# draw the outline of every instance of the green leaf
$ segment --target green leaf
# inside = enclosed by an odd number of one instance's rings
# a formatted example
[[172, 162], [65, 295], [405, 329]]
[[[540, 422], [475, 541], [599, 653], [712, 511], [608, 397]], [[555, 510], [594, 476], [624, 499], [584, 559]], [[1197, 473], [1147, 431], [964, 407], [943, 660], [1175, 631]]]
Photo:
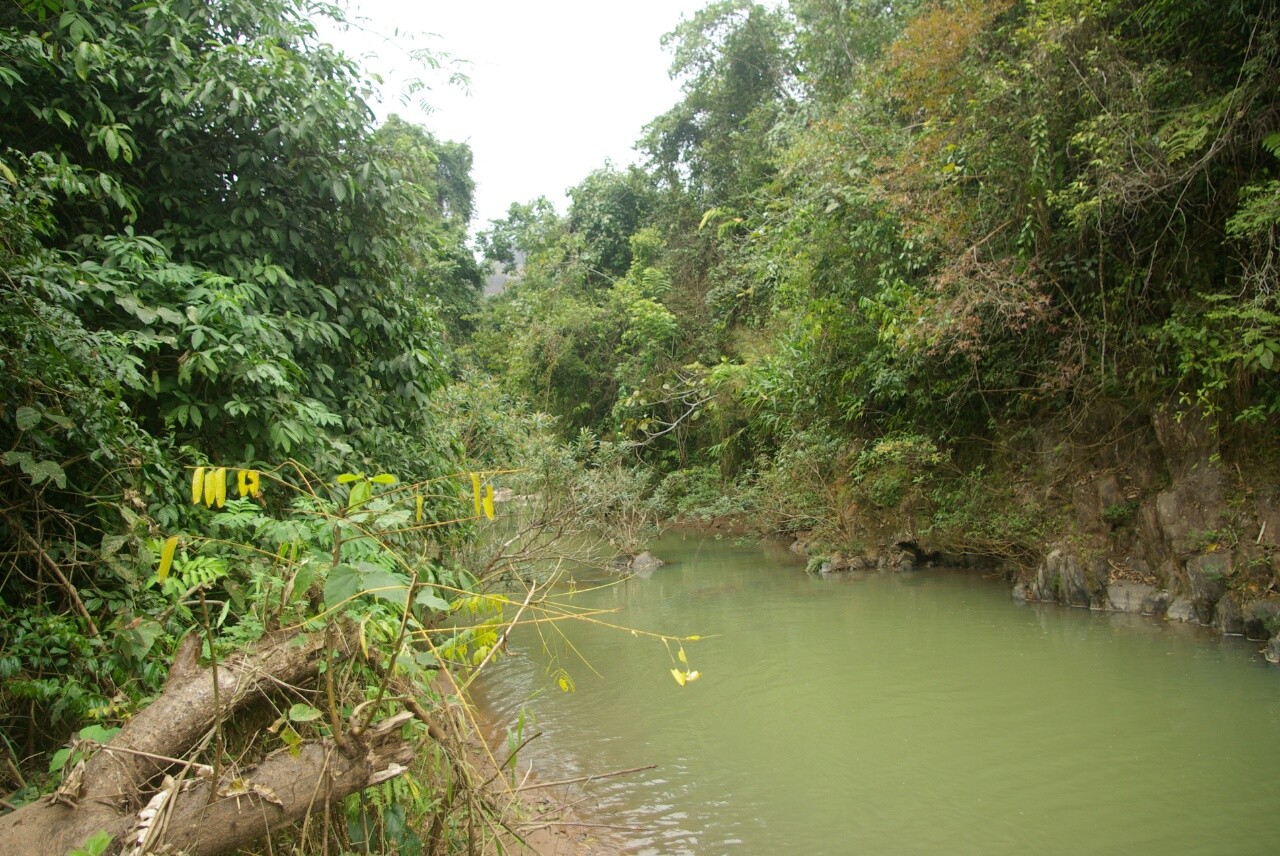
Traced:
[[358, 474], [344, 473], [339, 475], [336, 480], [338, 484], [346, 484], [358, 481], [364, 478], [364, 474], [362, 473]]
[[56, 751], [50, 760], [49, 769], [49, 773], [57, 773], [62, 770], [70, 756], [71, 750], [65, 747]]
[[103, 135], [103, 139], [109, 159], [113, 161], [118, 159], [120, 152], [120, 143], [117, 135], [114, 129], [110, 128], [106, 128]]
[[8, 466], [18, 465], [32, 480], [33, 484], [37, 485], [47, 480], [53, 481], [61, 488], [66, 488], [66, 476], [64, 471], [57, 463], [50, 461], [36, 461], [30, 453], [10, 449], [0, 460]]
[[325, 604], [331, 608], [359, 594], [363, 589], [362, 575], [359, 569], [349, 564], [343, 563], [331, 569], [326, 579], [323, 596]]
[[393, 485], [397, 482], [397, 478], [393, 475], [385, 473], [373, 476], [370, 481], [376, 484], [389, 485]]
[[364, 573], [363, 580], [363, 590], [369, 591], [377, 598], [403, 607], [407, 603], [408, 581], [400, 576], [380, 568], [374, 567]]
[[306, 563], [299, 568], [293, 579], [292, 590], [290, 596], [290, 602], [295, 602], [305, 598], [310, 587], [316, 571], [317, 566], [313, 563]]
[[447, 612], [450, 608], [449, 602], [443, 598], [430, 588], [420, 591], [415, 597], [415, 603], [433, 610], [443, 612]]
[[291, 706], [288, 713], [289, 720], [293, 722], [307, 722], [317, 720], [323, 716], [322, 712], [313, 706], [301, 703], [298, 703]]
[[59, 464], [51, 461], [40, 461], [29, 472], [34, 484], [39, 484], [47, 479], [56, 483], [59, 488], [64, 489], [68, 486], [65, 472]]
[[109, 833], [100, 830], [89, 836], [80, 847], [69, 851], [68, 856], [100, 856], [107, 851], [114, 840]]
[[101, 542], [100, 555], [104, 558], [108, 558], [119, 552], [129, 540], [129, 536], [125, 535], [104, 535]]
[[1262, 147], [1276, 157], [1280, 158], [1280, 130], [1269, 134], [1262, 139], [1261, 143]]
[[372, 484], [368, 481], [360, 481], [351, 487], [348, 504], [348, 509], [354, 510], [364, 503], [368, 501], [372, 494]]
[[124, 639], [129, 653], [135, 661], [142, 661], [151, 650], [158, 639], [163, 633], [163, 629], [159, 622], [148, 620], [125, 632]]
[[86, 726], [79, 731], [79, 737], [84, 740], [91, 740], [100, 744], [104, 744], [110, 741], [121, 729], [118, 727], [107, 727], [95, 724]]
[[18, 407], [15, 413], [15, 419], [19, 430], [24, 431], [32, 429], [39, 423], [41, 416], [41, 412], [34, 408], [27, 406]]

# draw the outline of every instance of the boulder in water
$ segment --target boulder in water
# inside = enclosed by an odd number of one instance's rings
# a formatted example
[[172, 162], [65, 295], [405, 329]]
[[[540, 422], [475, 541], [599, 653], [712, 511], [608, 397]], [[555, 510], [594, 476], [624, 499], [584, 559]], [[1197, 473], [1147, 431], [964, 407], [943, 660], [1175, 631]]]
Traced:
[[648, 575], [666, 563], [648, 551], [644, 551], [630, 560], [630, 570], [635, 573], [642, 575]]

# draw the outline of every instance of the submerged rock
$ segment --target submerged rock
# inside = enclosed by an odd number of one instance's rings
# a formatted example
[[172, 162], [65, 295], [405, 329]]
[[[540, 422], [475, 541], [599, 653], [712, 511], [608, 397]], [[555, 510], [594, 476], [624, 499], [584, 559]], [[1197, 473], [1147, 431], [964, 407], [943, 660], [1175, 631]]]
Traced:
[[874, 566], [861, 556], [848, 556], [838, 551], [825, 558], [811, 560], [810, 564], [816, 573], [822, 576], [831, 576], [851, 571], [858, 571]]
[[655, 570], [666, 564], [663, 560], [658, 558], [647, 550], [633, 557], [622, 555], [616, 557], [608, 562], [607, 567], [622, 572], [629, 572], [644, 578], [651, 576]]

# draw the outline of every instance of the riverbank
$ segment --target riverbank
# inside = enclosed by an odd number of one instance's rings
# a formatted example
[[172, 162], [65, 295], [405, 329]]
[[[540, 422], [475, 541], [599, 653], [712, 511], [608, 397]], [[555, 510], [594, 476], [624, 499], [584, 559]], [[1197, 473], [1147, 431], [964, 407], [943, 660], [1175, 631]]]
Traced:
[[1263, 644], [1266, 660], [1280, 664], [1280, 464], [1270, 444], [1223, 441], [1213, 424], [1194, 413], [1157, 409], [1149, 413], [1101, 414], [1085, 425], [1010, 426], [1003, 441], [980, 451], [969, 449], [963, 466], [947, 455], [915, 458], [864, 472], [845, 483], [828, 482], [808, 492], [824, 501], [805, 506], [804, 530], [790, 528], [797, 516], [772, 496], [754, 497], [759, 513], [703, 522], [712, 531], [740, 532], [745, 522], [758, 534], [784, 533], [814, 573], [826, 575], [868, 570], [903, 571], [929, 566], [963, 566], [1005, 577], [1015, 598], [1106, 612], [1130, 612], [1203, 627]]
[[581, 782], [556, 784], [537, 775], [533, 764], [517, 762], [515, 772], [498, 773], [498, 765], [509, 757], [505, 728], [494, 718], [481, 709], [478, 713], [478, 731], [471, 733], [466, 745], [468, 760], [482, 781], [487, 782], [485, 793], [491, 803], [501, 807], [503, 820], [520, 837], [505, 835], [500, 849], [492, 844], [487, 852], [496, 856], [620, 856], [625, 852], [625, 843], [609, 819], [592, 813], [590, 798], [581, 793]]

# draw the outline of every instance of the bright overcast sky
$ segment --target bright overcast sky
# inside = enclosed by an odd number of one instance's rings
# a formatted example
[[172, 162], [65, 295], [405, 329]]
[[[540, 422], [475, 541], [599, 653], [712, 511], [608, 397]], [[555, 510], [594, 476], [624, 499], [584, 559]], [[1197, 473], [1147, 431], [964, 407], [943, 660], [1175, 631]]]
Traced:
[[[348, 0], [349, 17], [364, 29], [335, 34], [326, 26], [324, 36], [384, 79], [380, 118], [391, 112], [423, 125], [439, 138], [468, 142], [474, 153], [477, 211], [474, 227], [483, 228], [489, 220], [504, 216], [511, 202], [526, 202], [543, 194], [563, 212], [566, 202], [564, 191], [610, 159], [620, 167], [637, 159], [632, 147], [646, 122], [670, 108], [679, 98], [679, 85], [667, 76], [671, 56], [660, 47], [660, 37], [710, 0], [545, 0]], [[421, 47], [467, 62], [460, 68], [471, 78], [469, 95], [447, 85], [443, 72], [431, 76], [408, 58], [407, 51]], [[402, 103], [405, 82], [414, 78], [433, 80], [432, 90], [422, 95], [432, 108], [428, 115], [418, 107], [419, 96]]]

